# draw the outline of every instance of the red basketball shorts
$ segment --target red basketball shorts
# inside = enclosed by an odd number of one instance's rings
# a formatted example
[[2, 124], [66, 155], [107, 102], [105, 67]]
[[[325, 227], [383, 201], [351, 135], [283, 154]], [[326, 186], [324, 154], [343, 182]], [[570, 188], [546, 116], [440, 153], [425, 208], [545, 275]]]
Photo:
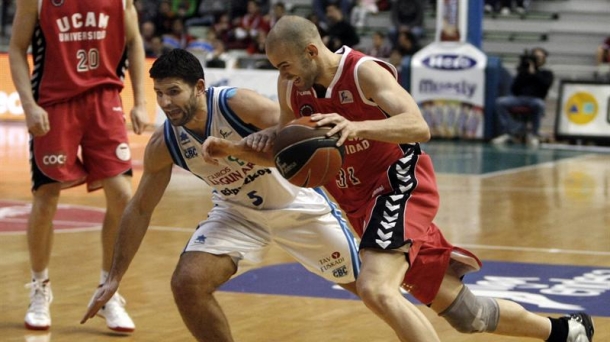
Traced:
[[48, 114], [50, 130], [46, 135], [34, 138], [31, 142], [33, 191], [45, 183], [61, 182], [64, 188], [78, 185], [86, 182], [89, 192], [101, 188], [101, 180], [131, 171], [131, 158], [124, 115], [118, 89], [114, 88], [97, 88], [68, 101], [50, 105], [45, 108]]
[[394, 191], [374, 197], [367, 204], [366, 217], [359, 219], [349, 218], [352, 225], [361, 237], [360, 249], [394, 250], [405, 253], [410, 266], [405, 275], [403, 286], [417, 299], [424, 304], [430, 304], [437, 293], [447, 269], [451, 266], [458, 275], [480, 269], [480, 262], [472, 253], [452, 245], [443, 236], [441, 231], [433, 222], [439, 206], [439, 199], [433, 167], [429, 155], [421, 154], [399, 160], [396, 165], [401, 167], [392, 166], [388, 174], [392, 175], [392, 170], [398, 170], [403, 180], [412, 180], [407, 183], [397, 183], [392, 185]]

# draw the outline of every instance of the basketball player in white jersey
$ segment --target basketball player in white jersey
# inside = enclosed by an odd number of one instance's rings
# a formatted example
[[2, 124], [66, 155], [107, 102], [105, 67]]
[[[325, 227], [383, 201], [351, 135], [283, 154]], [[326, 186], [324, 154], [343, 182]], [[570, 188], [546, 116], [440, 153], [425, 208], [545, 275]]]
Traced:
[[[355, 240], [334, 206], [321, 191], [295, 187], [282, 178], [275, 169], [258, 166], [234, 156], [219, 159], [215, 164], [206, 163], [202, 157], [202, 142], [209, 136], [236, 142], [256, 130], [276, 125], [279, 117], [279, 108], [276, 103], [250, 90], [225, 87], [205, 87], [203, 68], [196, 57], [182, 49], [175, 49], [157, 59], [150, 70], [159, 104], [167, 116], [165, 124], [157, 129], [146, 146], [143, 175], [133, 199], [129, 203], [121, 220], [119, 234], [115, 247], [113, 264], [107, 280], [97, 293], [81, 323], [92, 317], [116, 291], [145, 234], [154, 209], [161, 199], [171, 177], [173, 163], [188, 170], [213, 188], [212, 199], [214, 206], [192, 236], [180, 258], [171, 282], [174, 297], [184, 322], [192, 334], [200, 341], [233, 341], [227, 319], [214, 297], [214, 291], [238, 272], [242, 261], [257, 263], [262, 260], [270, 242], [274, 242], [310, 271], [353, 292], [359, 265]], [[326, 258], [332, 261], [320, 268], [319, 260]]]

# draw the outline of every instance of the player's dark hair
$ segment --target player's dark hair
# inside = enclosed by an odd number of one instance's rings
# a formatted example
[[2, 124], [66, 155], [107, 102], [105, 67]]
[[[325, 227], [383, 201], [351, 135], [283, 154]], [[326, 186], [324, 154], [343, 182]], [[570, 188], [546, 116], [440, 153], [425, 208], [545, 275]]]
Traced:
[[181, 49], [173, 49], [157, 58], [150, 69], [149, 74], [152, 79], [160, 79], [173, 77], [182, 79], [183, 80], [190, 85], [194, 86], [199, 79], [204, 79], [204, 70], [198, 58], [188, 51]]

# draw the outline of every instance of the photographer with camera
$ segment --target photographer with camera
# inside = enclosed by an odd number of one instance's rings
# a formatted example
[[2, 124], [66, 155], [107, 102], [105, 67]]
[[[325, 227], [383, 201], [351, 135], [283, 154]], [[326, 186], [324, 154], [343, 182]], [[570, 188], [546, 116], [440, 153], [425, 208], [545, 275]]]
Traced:
[[[545, 99], [554, 79], [552, 71], [542, 68], [546, 61], [548, 54], [543, 48], [538, 47], [524, 52], [517, 67], [517, 74], [511, 86], [512, 95], [498, 98], [495, 104], [501, 131], [503, 134], [493, 139], [491, 143], [502, 144], [510, 141], [515, 142], [522, 142], [524, 138], [528, 146], [537, 146], [539, 142], [539, 131], [541, 119], [545, 113]], [[527, 131], [528, 122], [532, 124], [531, 131]]]

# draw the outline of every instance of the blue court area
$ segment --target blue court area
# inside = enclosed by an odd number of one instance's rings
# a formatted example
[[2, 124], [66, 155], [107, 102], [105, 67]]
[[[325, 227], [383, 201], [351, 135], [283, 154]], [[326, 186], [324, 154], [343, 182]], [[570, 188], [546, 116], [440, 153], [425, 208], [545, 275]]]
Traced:
[[[475, 294], [507, 299], [518, 302], [530, 311], [564, 314], [576, 311], [585, 311], [592, 315], [610, 317], [610, 268], [591, 267], [488, 261], [484, 261], [484, 266], [481, 271], [467, 275], [464, 280]], [[328, 281], [310, 273], [299, 264], [293, 263], [265, 267], [247, 272], [233, 279], [221, 287], [221, 291], [278, 295], [354, 300], [358, 300], [357, 297]], [[404, 294], [411, 302], [419, 303], [406, 293]]]
[[529, 148], [523, 145], [504, 145], [500, 146], [479, 142], [438, 140], [421, 145], [423, 150], [431, 156], [437, 173], [448, 173], [474, 175], [481, 175], [557, 161], [568, 158], [575, 158], [583, 155], [582, 151], [541, 148]]

